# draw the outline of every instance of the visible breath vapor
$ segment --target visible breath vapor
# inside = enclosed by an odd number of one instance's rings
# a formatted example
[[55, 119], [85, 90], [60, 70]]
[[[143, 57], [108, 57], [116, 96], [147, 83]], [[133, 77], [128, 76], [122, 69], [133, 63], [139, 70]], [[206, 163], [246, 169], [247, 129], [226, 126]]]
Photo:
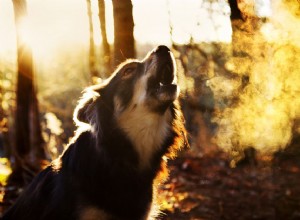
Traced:
[[300, 45], [299, 41], [300, 31], [300, 6], [298, 1], [292, 1], [295, 3], [283, 3], [280, 1], [274, 1], [272, 7], [272, 14], [268, 22], [264, 23], [260, 29], [254, 35], [248, 36], [241, 36], [240, 46], [242, 51], [250, 54], [250, 58], [241, 57], [233, 57], [229, 59], [226, 65], [227, 69], [237, 74], [236, 79], [216, 78], [210, 80], [209, 84], [214, 93], [216, 100], [224, 104], [217, 107], [214, 120], [218, 125], [218, 131], [215, 138], [216, 143], [226, 151], [234, 151], [241, 152], [248, 147], [253, 147], [264, 153], [273, 153], [280, 149], [284, 149], [290, 142], [294, 134], [299, 133], [300, 103]]

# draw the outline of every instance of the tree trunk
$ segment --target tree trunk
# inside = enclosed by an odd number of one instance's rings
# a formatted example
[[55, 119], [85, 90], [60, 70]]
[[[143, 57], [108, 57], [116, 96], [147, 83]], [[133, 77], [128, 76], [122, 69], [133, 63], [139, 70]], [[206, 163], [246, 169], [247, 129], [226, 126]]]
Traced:
[[252, 72], [253, 67], [252, 60], [259, 56], [259, 52], [257, 49], [260, 45], [264, 45], [264, 41], [262, 36], [259, 31], [261, 26], [263, 22], [261, 18], [256, 15], [253, 9], [256, 5], [244, 4], [243, 8], [239, 8], [238, 0], [229, 0], [229, 5], [231, 9], [231, 17], [230, 15], [232, 30], [232, 54], [233, 58], [244, 59], [243, 65], [247, 70], [244, 74], [246, 81], [248, 81], [250, 73]]
[[237, 54], [243, 48], [240, 48], [240, 44], [236, 43], [239, 42], [240, 42], [241, 32], [244, 21], [242, 17], [242, 13], [238, 6], [238, 4], [237, 0], [229, 0], [229, 4], [231, 11], [230, 20], [231, 18], [232, 36], [232, 45], [233, 55]]
[[135, 56], [134, 42], [134, 38], [133, 34], [134, 26], [132, 11], [132, 4], [131, 0], [112, 0], [113, 5], [114, 25], [114, 66], [116, 66], [123, 61], [128, 58], [134, 58]]
[[90, 35], [89, 38], [89, 64], [90, 72], [92, 80], [93, 82], [93, 78], [98, 77], [98, 73], [96, 69], [96, 62], [95, 52], [94, 33], [92, 16], [91, 1], [92, 0], [87, 0], [87, 11], [89, 22], [89, 31]]
[[13, 153], [16, 162], [13, 165], [13, 176], [16, 180], [21, 181], [21, 184], [25, 184], [29, 182], [31, 177], [40, 169], [40, 164], [41, 160], [45, 159], [45, 154], [43, 146], [44, 142], [41, 133], [38, 105], [34, 83], [33, 62], [32, 53], [30, 47], [24, 42], [20, 31], [23, 19], [27, 16], [27, 5], [25, 0], [13, 0], [17, 38], [17, 65], [18, 69], [17, 76], [16, 101], [15, 131], [16, 141]]
[[102, 38], [103, 59], [104, 67], [104, 72], [105, 72], [104, 76], [107, 77], [108, 77], [111, 71], [111, 60], [110, 47], [107, 38], [106, 24], [105, 9], [105, 4], [104, 0], [98, 0], [99, 17], [101, 34]]
[[237, 0], [229, 0], [229, 5], [231, 10], [231, 14], [230, 17], [231, 21], [236, 20], [242, 20], [242, 14], [238, 6]]

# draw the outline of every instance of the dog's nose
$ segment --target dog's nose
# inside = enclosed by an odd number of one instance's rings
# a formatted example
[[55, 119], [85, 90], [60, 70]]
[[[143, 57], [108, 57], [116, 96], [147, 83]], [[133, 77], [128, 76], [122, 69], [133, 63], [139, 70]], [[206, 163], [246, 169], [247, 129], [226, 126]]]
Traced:
[[157, 47], [155, 51], [157, 53], [168, 53], [170, 50], [167, 46], [163, 45], [161, 45]]

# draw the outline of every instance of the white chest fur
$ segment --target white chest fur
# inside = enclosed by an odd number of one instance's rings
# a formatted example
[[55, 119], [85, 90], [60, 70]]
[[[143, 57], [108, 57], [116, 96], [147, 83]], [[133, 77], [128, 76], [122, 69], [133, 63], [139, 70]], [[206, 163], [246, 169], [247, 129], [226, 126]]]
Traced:
[[118, 120], [119, 124], [122, 129], [128, 136], [134, 145], [139, 155], [140, 159], [140, 165], [142, 168], [148, 166], [152, 156], [156, 151], [160, 148], [168, 134], [170, 127], [171, 114], [170, 111], [167, 111], [162, 115], [157, 114], [152, 112], [144, 106], [141, 105], [134, 108], [130, 108], [122, 113]]

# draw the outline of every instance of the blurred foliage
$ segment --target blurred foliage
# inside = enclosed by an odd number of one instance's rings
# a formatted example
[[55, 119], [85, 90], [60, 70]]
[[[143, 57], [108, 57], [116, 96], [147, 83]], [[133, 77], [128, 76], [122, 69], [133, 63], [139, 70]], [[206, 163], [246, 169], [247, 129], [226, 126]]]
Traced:
[[[233, 43], [196, 43], [191, 36], [190, 43], [183, 45], [173, 44], [173, 51], [177, 61], [179, 73], [179, 82], [182, 93], [181, 99], [187, 123], [187, 127], [191, 134], [192, 145], [204, 151], [215, 149], [217, 145], [228, 151], [243, 152], [243, 148], [252, 147], [272, 152], [284, 147], [290, 143], [293, 133], [299, 133], [299, 116], [300, 102], [298, 97], [299, 91], [300, 48], [296, 26], [299, 22], [299, 5], [288, 1], [277, 1], [272, 4], [274, 15], [269, 18], [256, 18], [252, 6], [244, 2], [240, 5], [245, 17], [239, 24], [233, 23]], [[101, 47], [95, 49], [96, 65], [99, 78], [91, 79], [88, 66], [88, 48], [82, 45], [72, 48], [68, 47], [60, 48], [55, 52], [44, 57], [35, 59], [35, 70], [37, 78], [38, 94], [44, 137], [48, 144], [48, 153], [49, 159], [56, 157], [63, 149], [68, 140], [73, 134], [75, 128], [72, 118], [73, 111], [82, 90], [93, 82], [97, 82], [109, 75], [103, 65]], [[10, 137], [13, 137], [13, 114], [15, 106], [15, 94], [14, 90], [15, 82], [15, 63], [1, 57], [0, 74], [1, 72], [0, 85], [1, 91], [0, 95], [1, 107], [5, 113], [1, 123], [2, 131], [10, 129]], [[141, 44], [137, 42], [137, 55], [140, 59], [155, 46], [149, 44]], [[216, 3], [207, 0], [203, 7], [211, 11]], [[217, 10], [211, 13], [224, 13]]]
[[9, 156], [11, 151], [11, 147], [13, 144], [13, 139], [10, 137], [9, 132], [13, 125], [13, 119], [14, 115], [13, 115], [15, 107], [15, 96], [16, 96], [14, 88], [15, 84], [15, 70], [13, 62], [3, 57], [0, 61], [0, 157]]
[[0, 59], [0, 86], [1, 90], [0, 97], [0, 108], [5, 112], [3, 113], [8, 114], [14, 108], [15, 104], [14, 102], [15, 98], [14, 86], [15, 84], [15, 69], [13, 64]]
[[[255, 11], [248, 1], [242, 1], [241, 7], [245, 19], [233, 23], [233, 43], [196, 43], [191, 36], [190, 43], [183, 45], [172, 44], [178, 68], [180, 89], [182, 93], [180, 98], [192, 147], [191, 155], [180, 159], [182, 163], [171, 166], [172, 178], [162, 187], [160, 205], [166, 213], [185, 219], [187, 214], [192, 218], [193, 214], [209, 219], [223, 218], [231, 220], [244, 213], [246, 219], [261, 217], [272, 217], [277, 214], [270, 211], [279, 200], [276, 210], [282, 216], [289, 215], [299, 217], [299, 190], [299, 173], [300, 113], [300, 79], [299, 75], [300, 65], [300, 45], [299, 40], [300, 10], [299, 1], [273, 1], [272, 7], [274, 15], [268, 18], [255, 18]], [[35, 72], [37, 77], [38, 95], [44, 139], [47, 144], [47, 159], [52, 160], [62, 153], [69, 140], [74, 134], [75, 126], [71, 116], [83, 89], [93, 82], [98, 82], [109, 75], [103, 65], [101, 47], [96, 49], [96, 68], [100, 78], [91, 79], [88, 66], [88, 48], [79, 45], [73, 48], [67, 47], [61, 48], [51, 55], [35, 59]], [[4, 151], [9, 151], [14, 143], [15, 79], [15, 62], [0, 57], [0, 156], [4, 156]], [[269, 154], [276, 152], [273, 161], [275, 165], [282, 162], [281, 154], [285, 156], [289, 162], [297, 162], [296, 166], [292, 163], [277, 170], [256, 163], [256, 157], [260, 157], [261, 152]], [[258, 155], [253, 150], [253, 166], [233, 172], [229, 165], [239, 167], [246, 155], [247, 149], [257, 149]], [[10, 171], [8, 160], [0, 158], [0, 185], [4, 186]], [[141, 58], [155, 46], [151, 44], [141, 44], [136, 42], [137, 57]], [[219, 158], [210, 151], [218, 152], [220, 148], [230, 153], [231, 163], [227, 165], [228, 155], [222, 154]], [[213, 13], [219, 13], [219, 10], [213, 11], [214, 1], [208, 0], [206, 6]], [[237, 200], [242, 202], [245, 211], [241, 211]], [[268, 155], [262, 158], [269, 163], [272, 157]], [[260, 210], [256, 216], [252, 216], [254, 210]], [[195, 157], [204, 155], [208, 156], [200, 159]]]
[[37, 80], [38, 90], [38, 94], [42, 116], [43, 135], [48, 145], [47, 151], [49, 159], [54, 159], [63, 151], [64, 147], [68, 140], [73, 135], [75, 128], [72, 117], [73, 115], [73, 111], [84, 88], [88, 86], [91, 82], [88, 70], [88, 62], [86, 48], [65, 48], [60, 50], [58, 54], [54, 55], [47, 60], [37, 64], [38, 68]]
[[[0, 158], [0, 186], [4, 186], [6, 185], [6, 181], [8, 177], [11, 172], [10, 163], [8, 159], [6, 158]], [[1, 202], [1, 197], [0, 200]]]
[[[293, 10], [289, 11], [288, 5], [283, 5], [277, 1], [272, 4], [274, 15], [267, 19], [255, 17], [255, 12], [250, 12], [243, 8], [245, 19], [232, 22], [233, 28], [233, 44], [209, 43], [195, 44], [192, 39], [188, 45], [173, 45], [178, 60], [182, 78], [181, 86], [185, 95], [182, 100], [188, 128], [192, 136], [193, 146], [200, 147], [202, 152], [208, 151], [217, 145], [234, 156], [240, 158], [245, 149], [254, 147], [261, 153], [271, 154], [286, 148], [299, 133], [300, 102], [299, 95], [300, 81], [299, 74], [300, 56], [299, 43], [295, 29], [300, 23]], [[300, 5], [294, 2], [294, 8]]]
[[[64, 149], [63, 145], [65, 145], [73, 134], [75, 127], [72, 119], [73, 111], [81, 94], [81, 91], [90, 84], [90, 80], [87, 67], [86, 48], [61, 48], [56, 54], [50, 55], [42, 59], [36, 59], [35, 66], [35, 73], [37, 77], [38, 95], [44, 136], [49, 143], [48, 155], [49, 159], [56, 157]], [[1, 91], [0, 96], [1, 109], [3, 110], [3, 115], [1, 115], [1, 128], [0, 132], [1, 138], [1, 154], [4, 155], [3, 150], [9, 151], [14, 143], [14, 131], [13, 126], [14, 122], [15, 100], [15, 82], [16, 74], [15, 63], [4, 59], [1, 59], [0, 80]], [[56, 116], [58, 121], [61, 121], [61, 128], [64, 131], [59, 134], [52, 129], [49, 129], [46, 117], [50, 112]], [[58, 151], [54, 156], [50, 147], [54, 145], [58, 145]], [[52, 137], [51, 142], [49, 137]], [[55, 135], [58, 139], [56, 141]]]

